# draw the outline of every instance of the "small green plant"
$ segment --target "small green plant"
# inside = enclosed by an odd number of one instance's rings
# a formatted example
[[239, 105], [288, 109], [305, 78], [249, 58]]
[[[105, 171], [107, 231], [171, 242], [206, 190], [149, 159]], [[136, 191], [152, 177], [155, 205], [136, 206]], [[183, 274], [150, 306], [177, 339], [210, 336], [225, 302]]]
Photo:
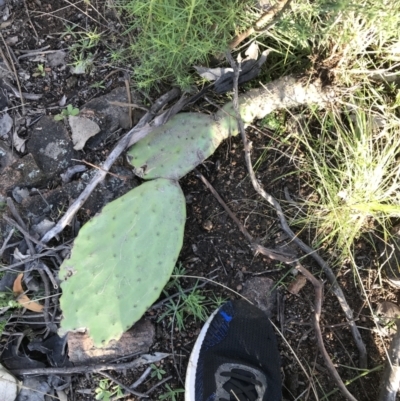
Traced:
[[105, 89], [104, 81], [99, 81], [97, 82], [96, 82], [90, 85], [91, 88], [96, 89]]
[[45, 68], [43, 64], [38, 64], [35, 71], [37, 71], [31, 75], [33, 75], [35, 77], [42, 76], [40, 77], [45, 77], [46, 73]]
[[75, 108], [70, 104], [58, 114], [54, 116], [54, 120], [59, 121], [61, 121], [65, 119], [66, 117], [71, 116], [77, 116], [79, 113], [79, 109], [77, 108]]
[[159, 400], [164, 400], [177, 401], [178, 399], [178, 395], [182, 393], [184, 393], [185, 390], [180, 388], [178, 389], [172, 389], [167, 383], [166, 385], [166, 391], [162, 394], [158, 396]]
[[152, 364], [150, 365], [152, 369], [151, 376], [152, 378], [157, 377], [158, 380], [161, 380], [162, 378], [166, 373], [166, 371], [159, 366], [155, 365], [156, 364]]
[[[180, 263], [175, 267], [172, 278], [165, 288], [170, 289], [175, 288], [178, 292], [177, 300], [171, 298], [166, 307], [166, 311], [159, 317], [158, 321], [160, 321], [167, 317], [170, 319], [170, 325], [173, 322], [180, 332], [185, 329], [185, 320], [190, 316], [196, 321], [206, 321], [210, 313], [210, 309], [214, 310], [224, 303], [226, 301], [220, 297], [217, 297], [213, 292], [212, 297], [206, 296], [201, 290], [197, 289], [197, 283], [189, 292], [185, 292], [181, 286], [179, 279], [184, 276], [185, 270]], [[163, 292], [168, 295], [166, 291]]]
[[112, 396], [118, 398], [123, 396], [122, 388], [118, 385], [112, 385], [109, 380], [105, 379], [103, 379], [99, 381], [99, 385], [98, 386], [95, 390], [96, 396], [95, 394], [95, 399], [101, 401], [110, 401]]

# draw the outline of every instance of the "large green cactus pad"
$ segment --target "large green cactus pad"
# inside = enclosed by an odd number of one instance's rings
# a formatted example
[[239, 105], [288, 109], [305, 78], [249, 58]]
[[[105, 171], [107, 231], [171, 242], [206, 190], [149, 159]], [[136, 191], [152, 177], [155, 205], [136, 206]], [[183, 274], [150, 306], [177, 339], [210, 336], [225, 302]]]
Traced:
[[143, 184], [105, 206], [101, 213], [82, 227], [75, 241], [70, 258], [63, 262], [59, 273], [62, 288], [61, 307], [63, 314], [61, 325], [61, 332], [86, 328], [96, 346], [104, 345], [113, 339], [117, 339], [138, 320], [159, 296], [171, 274], [182, 246], [186, 212], [184, 195], [177, 182], [166, 179], [158, 179]]
[[192, 170], [210, 156], [211, 156], [222, 141], [229, 136], [229, 132], [221, 121], [216, 121], [213, 117], [199, 113], [182, 113], [176, 115], [172, 118], [164, 125], [156, 128], [144, 138], [131, 147], [128, 153], [128, 158], [130, 162], [135, 168], [135, 173], [145, 179], [151, 179], [161, 177], [172, 179], [179, 179]]

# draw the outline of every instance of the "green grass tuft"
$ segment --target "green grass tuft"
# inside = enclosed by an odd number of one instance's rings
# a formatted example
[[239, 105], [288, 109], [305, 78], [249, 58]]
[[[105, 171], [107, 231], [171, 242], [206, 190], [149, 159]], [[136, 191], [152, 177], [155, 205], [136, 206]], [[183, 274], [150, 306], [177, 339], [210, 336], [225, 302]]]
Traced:
[[373, 106], [357, 105], [357, 99], [352, 99], [350, 110], [346, 112], [331, 111], [321, 116], [316, 113], [308, 122], [302, 120], [293, 146], [304, 153], [299, 166], [302, 179], [306, 178], [310, 196], [303, 202], [305, 217], [297, 219], [296, 223], [308, 229], [316, 229], [315, 248], [323, 247], [329, 249], [339, 263], [352, 255], [354, 243], [361, 235], [374, 230], [384, 231], [384, 236], [388, 237], [392, 219], [400, 217], [400, 166], [397, 159], [400, 151], [400, 122], [393, 114], [379, 110]]
[[134, 31], [136, 42], [131, 44], [131, 52], [138, 61], [134, 74], [138, 86], [147, 90], [161, 81], [167, 81], [184, 88], [189, 86], [193, 79], [189, 73], [190, 68], [197, 63], [205, 65], [210, 55], [216, 55], [225, 51], [229, 41], [236, 33], [249, 24], [250, 12], [248, 4], [253, 4], [251, 0], [242, 1], [236, 0], [232, 1], [222, 0], [218, 1], [202, 0], [160, 0], [156, 1], [120, 0], [119, 4], [125, 9], [130, 17], [131, 23], [129, 30]]

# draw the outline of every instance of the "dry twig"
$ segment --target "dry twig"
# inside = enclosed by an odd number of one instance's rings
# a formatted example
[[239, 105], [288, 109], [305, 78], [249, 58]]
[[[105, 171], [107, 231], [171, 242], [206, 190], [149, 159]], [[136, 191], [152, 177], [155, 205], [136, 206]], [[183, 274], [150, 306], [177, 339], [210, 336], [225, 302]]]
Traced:
[[[315, 255], [316, 253], [299, 239], [295, 235], [289, 227], [280, 205], [278, 201], [276, 200], [264, 190], [257, 180], [254, 171], [252, 167], [250, 150], [245, 131], [244, 124], [239, 112], [238, 95], [238, 80], [240, 65], [237, 65], [229, 52], [227, 57], [235, 72], [234, 93], [234, 99], [233, 104], [239, 129], [244, 146], [246, 164], [251, 181], [256, 192], [269, 202], [276, 210], [280, 220], [283, 229], [297, 245], [302, 248], [307, 247], [307, 252]], [[323, 341], [319, 322], [320, 318], [322, 302], [322, 283], [318, 280], [306, 269], [297, 261], [294, 266], [314, 285], [316, 295], [315, 300], [314, 322], [315, 330], [318, 341], [318, 346], [323, 357], [327, 368], [344, 396], [351, 401], [357, 401], [355, 397], [348, 391], [331, 360], [325, 348]], [[340, 290], [342, 303], [344, 301], [349, 309], [350, 309], [332, 271], [324, 261], [325, 269], [334, 277], [334, 282], [336, 285], [336, 293]], [[360, 334], [358, 334], [365, 352], [364, 356], [366, 357], [366, 353], [365, 346], [362, 342]], [[351, 322], [355, 326], [352, 315]], [[318, 258], [323, 261], [321, 257]]]

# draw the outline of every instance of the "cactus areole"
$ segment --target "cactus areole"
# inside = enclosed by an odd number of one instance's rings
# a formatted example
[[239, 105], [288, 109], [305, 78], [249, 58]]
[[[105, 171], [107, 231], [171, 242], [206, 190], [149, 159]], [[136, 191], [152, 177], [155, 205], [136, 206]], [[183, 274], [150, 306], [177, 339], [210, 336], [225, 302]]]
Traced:
[[83, 226], [75, 240], [70, 259], [65, 260], [61, 266], [59, 275], [63, 294], [60, 300], [63, 316], [60, 333], [85, 328], [97, 346], [102, 346], [114, 339], [116, 340], [139, 319], [158, 297], [170, 277], [182, 246], [186, 214], [185, 199], [181, 189], [177, 182], [166, 179], [158, 179], [145, 183], [105, 206], [101, 213]]

